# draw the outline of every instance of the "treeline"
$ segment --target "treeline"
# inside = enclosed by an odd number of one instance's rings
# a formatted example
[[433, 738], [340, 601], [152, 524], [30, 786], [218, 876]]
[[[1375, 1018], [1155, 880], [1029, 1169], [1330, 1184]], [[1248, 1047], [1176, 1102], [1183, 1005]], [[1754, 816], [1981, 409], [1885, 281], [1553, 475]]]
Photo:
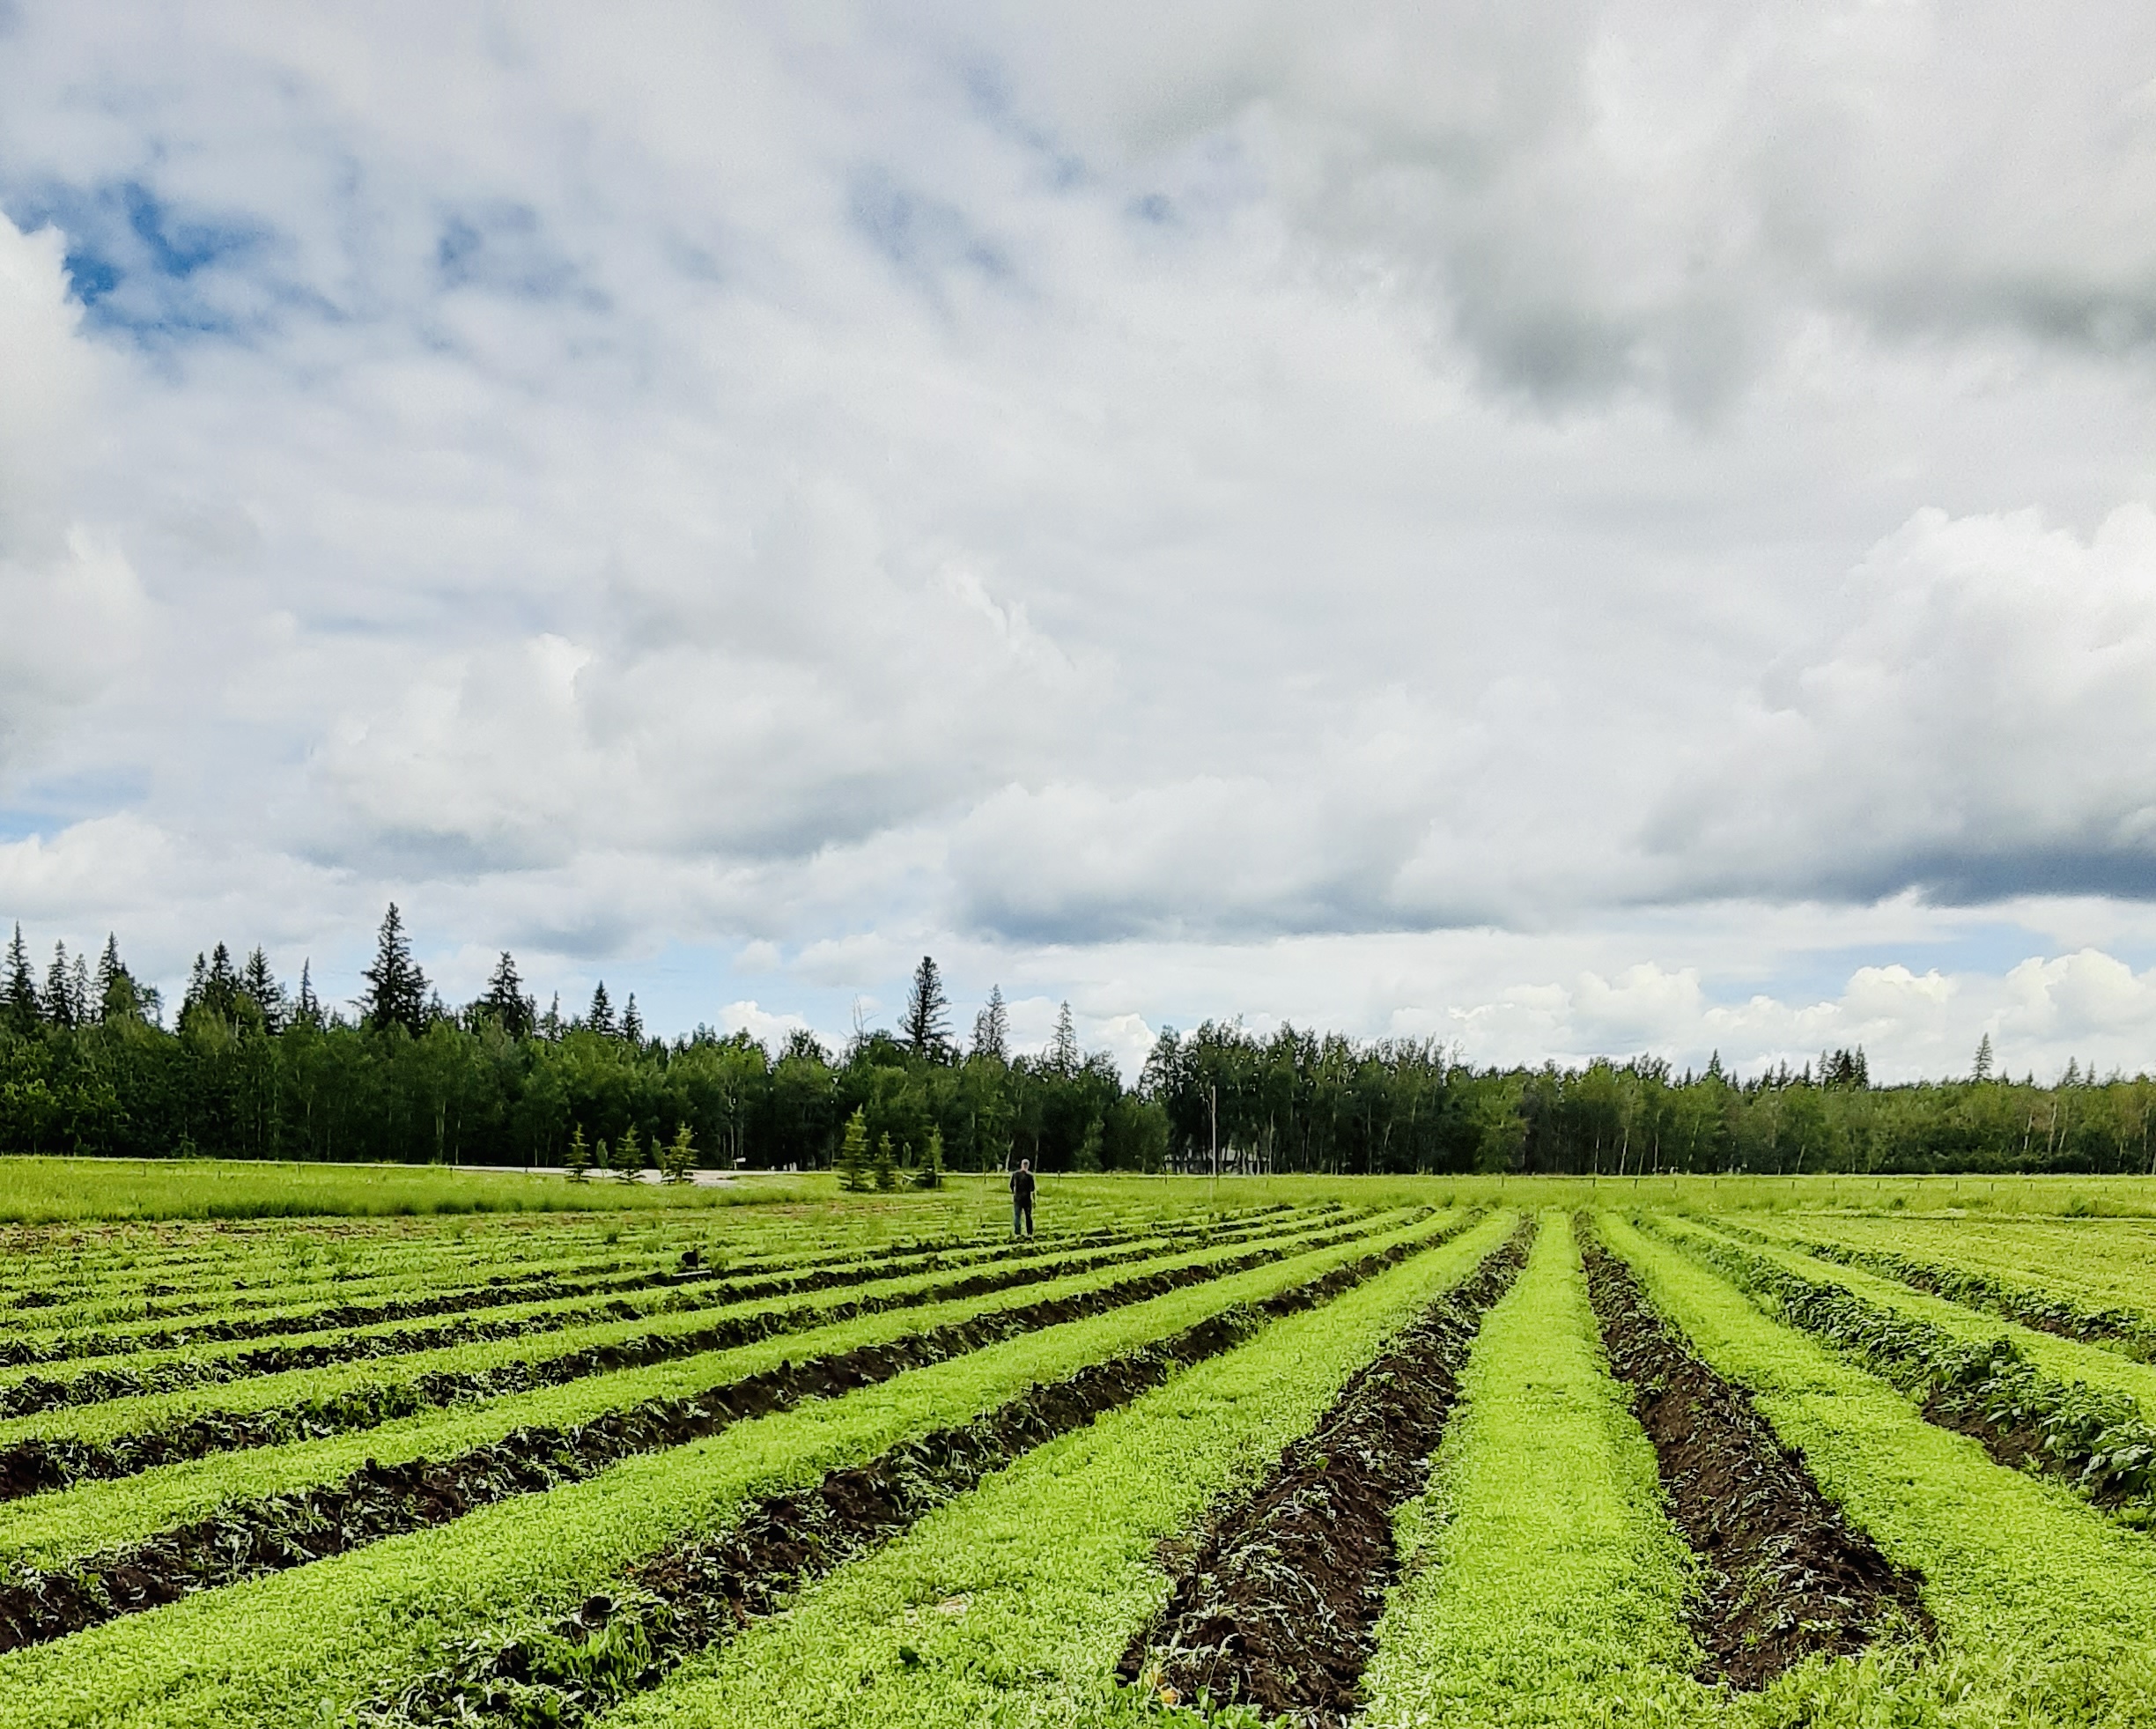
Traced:
[[1874, 1088], [1861, 1050], [1739, 1080], [1716, 1062], [1696, 1075], [1648, 1057], [1569, 1069], [1473, 1068], [1431, 1040], [1362, 1042], [1286, 1028], [1261, 1038], [1233, 1023], [1162, 1033], [1133, 1089], [1108, 1054], [1080, 1050], [1067, 1004], [1045, 1051], [1015, 1053], [999, 991], [960, 1039], [935, 963], [923, 959], [899, 1027], [863, 1031], [836, 1053], [804, 1031], [770, 1050], [744, 1033], [651, 1037], [631, 996], [617, 1012], [602, 983], [580, 1014], [539, 1009], [506, 953], [477, 1000], [453, 1008], [428, 984], [392, 905], [359, 1000], [345, 1010], [319, 1001], [307, 968], [289, 990], [258, 949], [239, 962], [223, 944], [200, 957], [172, 1016], [108, 941], [96, 964], [58, 949], [41, 978], [17, 929], [0, 979], [0, 1151], [562, 1165], [576, 1143], [667, 1147], [686, 1128], [701, 1165], [816, 1169], [833, 1164], [857, 1111], [874, 1149], [887, 1136], [901, 1168], [938, 1155], [950, 1171], [998, 1170], [1024, 1156], [1044, 1171], [1110, 1170], [1579, 1173], [2012, 1171], [2112, 1173], [2156, 1171], [2156, 1082], [2086, 1073], [2076, 1064], [2053, 1086], [1995, 1078], [1987, 1039], [1968, 1080]]

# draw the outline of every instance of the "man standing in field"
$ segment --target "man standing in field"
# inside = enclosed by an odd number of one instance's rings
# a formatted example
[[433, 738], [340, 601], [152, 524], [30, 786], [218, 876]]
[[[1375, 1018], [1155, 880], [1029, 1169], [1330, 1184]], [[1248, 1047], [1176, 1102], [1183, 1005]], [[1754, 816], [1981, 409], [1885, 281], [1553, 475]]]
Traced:
[[1013, 1201], [1013, 1236], [1030, 1238], [1034, 1233], [1033, 1207], [1036, 1180], [1030, 1169], [1030, 1160], [1022, 1159], [1016, 1170], [1010, 1174], [1009, 1183]]

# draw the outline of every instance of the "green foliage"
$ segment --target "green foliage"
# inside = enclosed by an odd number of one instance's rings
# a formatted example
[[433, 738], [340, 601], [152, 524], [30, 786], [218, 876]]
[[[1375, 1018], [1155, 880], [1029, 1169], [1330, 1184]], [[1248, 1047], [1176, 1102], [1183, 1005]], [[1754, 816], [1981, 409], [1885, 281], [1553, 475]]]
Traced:
[[929, 1133], [926, 1153], [920, 1166], [914, 1175], [912, 1186], [919, 1189], [930, 1190], [941, 1188], [943, 1184], [943, 1146], [941, 1129], [932, 1127]]
[[1096, 1174], [1103, 1169], [1102, 1154], [1104, 1141], [1104, 1127], [1102, 1119], [1096, 1115], [1089, 1121], [1074, 1163], [1074, 1170], [1082, 1174]]
[[895, 1191], [898, 1186], [898, 1177], [890, 1134], [885, 1132], [878, 1136], [871, 1168], [875, 1189], [882, 1192]]
[[692, 1135], [686, 1123], [678, 1127], [672, 1140], [659, 1156], [659, 1166], [663, 1182], [675, 1185], [689, 1183], [696, 1156]]
[[637, 1129], [632, 1122], [624, 1127], [616, 1142], [609, 1165], [617, 1179], [622, 1182], [634, 1182], [639, 1180], [645, 1165], [645, 1159]]
[[1773, 1319], [1703, 1260], [1606, 1214], [1601, 1230], [1639, 1274], [1650, 1296], [1715, 1369], [1750, 1389], [1760, 1410], [1853, 1524], [1872, 1533], [1893, 1558], [1922, 1576], [1925, 1606], [1940, 1624], [1937, 1643], [1844, 1664], [1804, 1666], [1768, 1689], [1740, 1722], [1835, 1729], [2016, 1725], [2049, 1729], [2139, 1729], [2156, 1684], [2156, 1548], [2029, 1474], [2000, 1468], [1967, 1438], [1930, 1422], [1894, 1387], [1818, 1340]]
[[564, 1166], [569, 1181], [581, 1184], [587, 1181], [592, 1162], [591, 1153], [587, 1144], [582, 1126], [579, 1124], [572, 1127], [569, 1144], [565, 1156]]
[[871, 1186], [868, 1167], [869, 1144], [865, 1110], [857, 1109], [846, 1121], [838, 1161], [840, 1187], [849, 1193], [864, 1192]]
[[[1727, 1240], [1687, 1231], [1683, 1245], [1798, 1328], [1828, 1342], [1934, 1408], [2035, 1435], [2042, 1455], [2081, 1491], [2106, 1503], [2149, 1502], [2156, 1494], [2156, 1430], [2134, 1398], [2121, 1391], [2062, 1383], [2037, 1367], [2013, 1340], [2003, 1334], [1971, 1339], [1879, 1304], [1839, 1285], [1813, 1280]], [[2135, 1508], [2138, 1522], [2156, 1522], [2156, 1506]]]

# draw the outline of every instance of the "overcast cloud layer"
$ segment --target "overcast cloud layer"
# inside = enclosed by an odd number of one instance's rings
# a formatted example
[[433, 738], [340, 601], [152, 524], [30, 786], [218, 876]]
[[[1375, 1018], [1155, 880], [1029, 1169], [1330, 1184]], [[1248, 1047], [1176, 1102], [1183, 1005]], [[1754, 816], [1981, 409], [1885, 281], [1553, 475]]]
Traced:
[[1089, 1039], [1134, 1061], [1160, 1025], [1215, 1015], [1445, 1038], [1480, 1061], [1641, 1051], [1752, 1064], [1861, 1040], [1885, 1075], [1960, 1070], [1986, 1030], [2012, 1070], [2156, 1066], [2156, 24], [2145, 4], [1597, 4], [592, 7], [70, 6], [0, 5], [0, 909], [43, 948], [104, 936], [168, 982], [220, 936], [348, 994], [391, 896], [447, 992], [469, 994], [500, 947], [574, 1007], [601, 974], [666, 1027], [887, 1019], [919, 953], [943, 959], [964, 1009], [999, 979], [1036, 1038], [1067, 994]]

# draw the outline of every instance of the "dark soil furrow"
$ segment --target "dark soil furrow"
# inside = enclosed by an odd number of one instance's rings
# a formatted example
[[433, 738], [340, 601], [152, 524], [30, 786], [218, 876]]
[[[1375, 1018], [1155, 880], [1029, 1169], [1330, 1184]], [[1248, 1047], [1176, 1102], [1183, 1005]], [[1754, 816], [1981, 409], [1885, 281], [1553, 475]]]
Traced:
[[[631, 1455], [676, 1447], [812, 1399], [835, 1397], [1045, 1327], [1075, 1321], [1243, 1271], [1278, 1257], [1269, 1248], [1221, 1261], [1141, 1275], [1090, 1291], [986, 1313], [897, 1340], [779, 1367], [708, 1390], [694, 1398], [650, 1400], [571, 1427], [529, 1425], [452, 1459], [366, 1465], [337, 1484], [233, 1504], [206, 1518], [59, 1570], [23, 1571], [0, 1586], [0, 1652], [42, 1643], [198, 1592], [305, 1564], [388, 1538], [448, 1523], [481, 1506], [590, 1478]], [[1381, 1265], [1439, 1240], [1443, 1235], [1404, 1245], [1353, 1265]]]
[[[986, 1295], [1176, 1252], [1155, 1241], [1133, 1249], [1075, 1255], [1048, 1263], [985, 1269], [922, 1289], [802, 1309], [740, 1315], [689, 1331], [647, 1334], [535, 1360], [499, 1364], [484, 1370], [436, 1372], [255, 1411], [209, 1414], [171, 1426], [100, 1443], [38, 1437], [0, 1448], [0, 1503], [87, 1481], [117, 1480], [158, 1467], [230, 1452], [351, 1433], [447, 1406], [520, 1394], [604, 1373], [651, 1366], [881, 1312]], [[1283, 1243], [1274, 1252], [1305, 1252], [1333, 1245], [1356, 1234], [1349, 1229]]]
[[758, 1501], [723, 1535], [673, 1547], [639, 1563], [614, 1591], [591, 1597], [572, 1618], [504, 1644], [491, 1639], [468, 1642], [449, 1663], [358, 1714], [363, 1729], [513, 1729], [533, 1724], [578, 1725], [631, 1694], [657, 1685], [686, 1659], [727, 1639], [753, 1618], [779, 1610], [789, 1595], [901, 1534], [929, 1511], [966, 1493], [1023, 1454], [1131, 1402], [1187, 1367], [1244, 1344], [1275, 1319], [1318, 1306], [1431, 1245], [1428, 1241], [1395, 1246], [1252, 1304], [1234, 1307], [1168, 1338], [1033, 1388], [980, 1418], [909, 1441], [865, 1465], [836, 1470], [810, 1489]]
[[[151, 1333], [123, 1334], [65, 1334], [48, 1339], [0, 1341], [0, 1367], [12, 1367], [373, 1326], [498, 1307], [724, 1282], [725, 1301], [752, 1300], [830, 1289], [955, 1264], [951, 1257], [984, 1258], [1002, 1252], [1004, 1239], [977, 1238], [907, 1245], [853, 1256], [816, 1258], [783, 1267], [699, 1266], [691, 1254], [673, 1266], [574, 1281], [547, 1275], [420, 1297], [338, 1304], [304, 1312], [226, 1319]], [[328, 1361], [342, 1361], [359, 1352], [388, 1355], [491, 1335], [481, 1331], [446, 1328], [388, 1335], [379, 1341], [362, 1337], [277, 1347], [225, 1361], [249, 1364], [227, 1378], [309, 1366], [303, 1355], [329, 1352]], [[0, 1417], [20, 1415], [56, 1404], [71, 1404], [174, 1389], [169, 1385], [130, 1385], [125, 1370], [97, 1371], [63, 1382], [26, 1381], [0, 1392]], [[1087, 1233], [1056, 1245], [1074, 1252], [1176, 1232], [1148, 1225]], [[1259, 1231], [1266, 1223], [1252, 1215], [1239, 1215], [1229, 1227]], [[509, 1324], [529, 1330], [545, 1330], [548, 1316]], [[72, 1393], [68, 1389], [107, 1385], [120, 1389]], [[603, 1310], [575, 1312], [603, 1319]]]
[[1457, 1400], [1457, 1381], [1485, 1312], [1509, 1289], [1525, 1264], [1533, 1230], [1526, 1223], [1458, 1286], [1439, 1297], [1351, 1379], [1311, 1432], [1288, 1447], [1259, 1488], [1217, 1510], [1186, 1550], [1171, 1557], [1173, 1584], [1163, 1612], [1126, 1650], [1118, 1674], [1186, 1700], [1205, 1695], [1216, 1703], [1253, 1705], [1267, 1720], [1307, 1726], [1346, 1725], [1360, 1706], [1359, 1687], [1387, 1591], [1399, 1574], [1392, 1514], [1426, 1486], [1431, 1459]]
[[1697, 1357], [1647, 1301], [1628, 1266], [1581, 1231], [1590, 1297], [1613, 1371], [1631, 1390], [1633, 1408], [1653, 1443], [1671, 1518], [1701, 1559], [1703, 1588], [1689, 1608], [1689, 1621], [1707, 1658], [1702, 1677], [1758, 1689], [1812, 1655], [1843, 1656], [1896, 1632], [1931, 1635], [1917, 1577], [1895, 1566], [1825, 1497], [1799, 1454], [1782, 1444], [1746, 1393]]

